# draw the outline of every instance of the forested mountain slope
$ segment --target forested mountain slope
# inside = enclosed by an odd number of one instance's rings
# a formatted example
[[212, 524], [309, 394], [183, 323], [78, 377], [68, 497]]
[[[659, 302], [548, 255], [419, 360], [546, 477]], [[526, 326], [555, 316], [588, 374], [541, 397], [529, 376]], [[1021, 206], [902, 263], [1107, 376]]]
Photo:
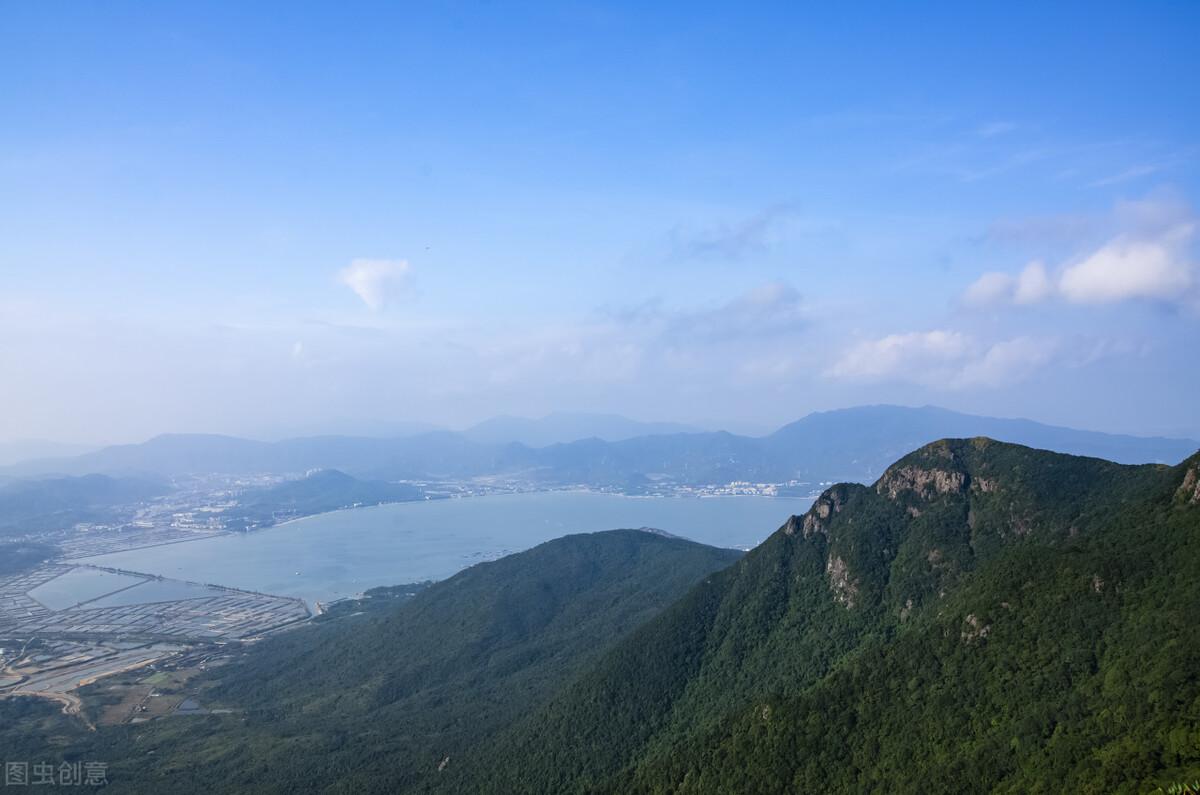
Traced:
[[1139, 792], [1200, 770], [1200, 455], [1177, 466], [1123, 466], [972, 438], [934, 443], [898, 461], [873, 485], [837, 485], [737, 564], [713, 576], [624, 642], [544, 709], [530, 715], [485, 753], [438, 782], [444, 791], [537, 792], [1061, 792]]
[[638, 529], [566, 536], [497, 561], [479, 564], [429, 587], [395, 609], [316, 623], [261, 642], [236, 661], [211, 673], [195, 695], [202, 705], [229, 713], [167, 719], [88, 732], [78, 721], [54, 715], [58, 708], [24, 701], [0, 701], [0, 751], [20, 757], [109, 760], [111, 792], [393, 792], [414, 787], [463, 761], [462, 756], [547, 699], [624, 636], [678, 598], [704, 576], [737, 560], [742, 554]]

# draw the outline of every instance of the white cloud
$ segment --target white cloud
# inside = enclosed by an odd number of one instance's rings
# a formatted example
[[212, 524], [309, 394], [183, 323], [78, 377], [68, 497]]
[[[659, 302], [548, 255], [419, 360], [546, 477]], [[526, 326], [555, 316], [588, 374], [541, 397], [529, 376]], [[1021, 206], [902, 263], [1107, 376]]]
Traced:
[[1007, 386], [1024, 381], [1040, 369], [1058, 358], [1061, 347], [1057, 340], [1022, 337], [985, 344], [963, 333], [950, 330], [934, 330], [891, 335], [858, 343], [847, 350], [824, 374], [833, 379], [875, 382], [890, 381], [905, 381], [933, 387], [957, 389]]
[[1060, 345], [1054, 340], [1041, 340], [1028, 337], [1019, 337], [1009, 340], [998, 342], [986, 348], [982, 354], [967, 360], [951, 382], [951, 386], [966, 388], [973, 387], [1000, 387], [1024, 381], [1055, 358]]
[[1053, 294], [1054, 287], [1044, 265], [1039, 261], [1033, 261], [1026, 266], [1016, 280], [1013, 299], [1017, 304], [1033, 304], [1045, 300]]
[[1126, 229], [1083, 257], [1065, 262], [1052, 273], [1039, 261], [1030, 262], [1017, 277], [1001, 272], [986, 272], [965, 289], [962, 297], [963, 303], [970, 306], [1005, 304], [1031, 305], [1055, 298], [1075, 304], [1102, 304], [1133, 300], [1150, 300], [1171, 303], [1186, 303], [1194, 300], [1197, 285], [1196, 264], [1192, 251], [1197, 222], [1188, 210], [1175, 202], [1156, 200], [1119, 204], [1116, 214], [1118, 224]]
[[852, 347], [827, 371], [827, 375], [836, 378], [874, 380], [881, 380], [899, 377], [905, 380], [925, 380], [922, 375], [943, 371], [949, 365], [955, 365], [967, 356], [972, 344], [969, 338], [958, 332], [942, 330], [889, 335], [875, 340], [863, 341]]
[[1055, 288], [1044, 265], [1039, 261], [1033, 261], [1026, 266], [1017, 277], [1001, 272], [986, 272], [967, 288], [963, 295], [963, 303], [972, 306], [983, 306], [1008, 303], [1027, 305], [1040, 302], [1053, 295]]
[[373, 311], [378, 311], [383, 307], [390, 293], [403, 283], [411, 269], [409, 263], [405, 260], [371, 259], [356, 259], [338, 273], [339, 280], [353, 291]]
[[968, 287], [963, 295], [963, 302], [971, 306], [983, 306], [1006, 302], [1012, 298], [1015, 290], [1016, 280], [1009, 274], [1001, 272], [986, 272]]
[[1178, 237], [1191, 237], [1192, 227], [1188, 225], [1157, 241], [1143, 241], [1117, 238], [1083, 260], [1066, 268], [1060, 277], [1059, 290], [1063, 297], [1074, 303], [1109, 303], [1131, 299], [1151, 299], [1169, 301], [1182, 297], [1193, 285], [1192, 264], [1183, 257], [1178, 245], [1173, 244]]

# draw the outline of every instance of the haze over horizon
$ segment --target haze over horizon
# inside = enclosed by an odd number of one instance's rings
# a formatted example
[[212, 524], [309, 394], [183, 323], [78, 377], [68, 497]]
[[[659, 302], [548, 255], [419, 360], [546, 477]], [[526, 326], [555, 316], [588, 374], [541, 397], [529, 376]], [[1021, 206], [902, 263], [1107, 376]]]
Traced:
[[263, 438], [418, 422], [460, 428], [499, 414], [538, 417], [556, 410], [616, 413], [640, 419], [740, 429], [777, 427], [817, 410], [876, 403], [923, 405], [1116, 433], [1198, 437], [1200, 285], [1197, 250], [1200, 83], [1193, 37], [1200, 6], [1150, 3], [1109, 8], [924, 5], [920, 8], [731, 10], [708, 7], [451, 5], [435, 9], [363, 3], [328, 8], [155, 6], [119, 2], [57, 10], [43, 3], [6, 3], [0, 14], [0, 99], [16, 115], [0, 129], [0, 368], [0, 437], [91, 444], [141, 440], [165, 432], [214, 432]]

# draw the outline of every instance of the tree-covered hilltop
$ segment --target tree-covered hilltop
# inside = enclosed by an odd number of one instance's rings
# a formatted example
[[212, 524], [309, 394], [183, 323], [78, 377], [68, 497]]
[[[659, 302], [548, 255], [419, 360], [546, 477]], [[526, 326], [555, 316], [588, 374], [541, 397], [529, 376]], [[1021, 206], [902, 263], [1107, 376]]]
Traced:
[[646, 622], [709, 573], [729, 565], [744, 554], [636, 529], [566, 536], [496, 561], [478, 564], [444, 581], [425, 587], [390, 610], [371, 609], [296, 629], [254, 645], [234, 662], [211, 671], [194, 696], [202, 705], [232, 713], [169, 719], [90, 732], [68, 719], [54, 720], [53, 711], [0, 700], [0, 745], [34, 758], [109, 760], [113, 792], [393, 792], [417, 787], [455, 765], [527, 711], [541, 705], [633, 629]]
[[934, 443], [898, 461], [873, 486], [837, 485], [736, 565], [707, 579], [684, 599], [637, 631], [546, 707], [531, 714], [488, 749], [440, 781], [442, 791], [672, 793], [824, 792], [1141, 792], [1200, 772], [1200, 455], [1176, 467], [1127, 467], [972, 438]]
[[79, 477], [49, 477], [14, 480], [0, 485], [0, 538], [68, 528], [79, 522], [102, 522], [114, 520], [117, 508], [152, 498], [169, 492], [171, 488], [163, 482], [136, 477], [114, 477], [98, 474], [90, 474]]
[[425, 497], [420, 489], [410, 484], [358, 479], [337, 470], [319, 470], [297, 479], [283, 481], [267, 487], [249, 490], [239, 496], [236, 506], [224, 512], [228, 526], [235, 527], [265, 526], [294, 517], [311, 515], [355, 506], [419, 500]]

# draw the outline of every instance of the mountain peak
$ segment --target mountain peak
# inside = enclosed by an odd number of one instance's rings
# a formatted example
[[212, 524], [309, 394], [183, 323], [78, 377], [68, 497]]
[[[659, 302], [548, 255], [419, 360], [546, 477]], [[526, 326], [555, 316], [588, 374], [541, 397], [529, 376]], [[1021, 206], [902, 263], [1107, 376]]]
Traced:
[[[968, 439], [943, 439], [927, 444], [889, 467], [875, 485], [876, 491], [894, 500], [903, 492], [913, 492], [918, 498], [931, 499], [939, 495], [960, 492], [967, 488], [977, 468], [985, 468], [987, 464], [978, 459], [985, 456], [993, 445], [1016, 448], [1021, 446], [1000, 443], [985, 437], [975, 437]], [[982, 477], [977, 487], [985, 491], [991, 490], [992, 482]]]
[[[942, 439], [922, 446], [888, 467], [871, 488], [848, 482], [826, 488], [804, 515], [790, 518], [779, 535], [808, 543], [788, 554], [817, 557], [825, 587], [842, 608], [912, 612], [1009, 547], [1029, 538], [1050, 546], [1088, 532], [1132, 490], [1148, 487], [1168, 470], [1156, 465], [1126, 466], [1092, 458], [1060, 454], [980, 437]], [[1200, 502], [1200, 469], [1197, 465], [1175, 481], [1179, 500]]]
[[782, 529], [785, 535], [795, 535], [798, 531], [802, 538], [808, 539], [817, 534], [828, 536], [828, 521], [835, 515], [840, 513], [843, 507], [850, 502], [852, 493], [865, 490], [860, 484], [840, 483], [826, 489], [814, 502], [808, 511], [802, 516], [791, 516]]

